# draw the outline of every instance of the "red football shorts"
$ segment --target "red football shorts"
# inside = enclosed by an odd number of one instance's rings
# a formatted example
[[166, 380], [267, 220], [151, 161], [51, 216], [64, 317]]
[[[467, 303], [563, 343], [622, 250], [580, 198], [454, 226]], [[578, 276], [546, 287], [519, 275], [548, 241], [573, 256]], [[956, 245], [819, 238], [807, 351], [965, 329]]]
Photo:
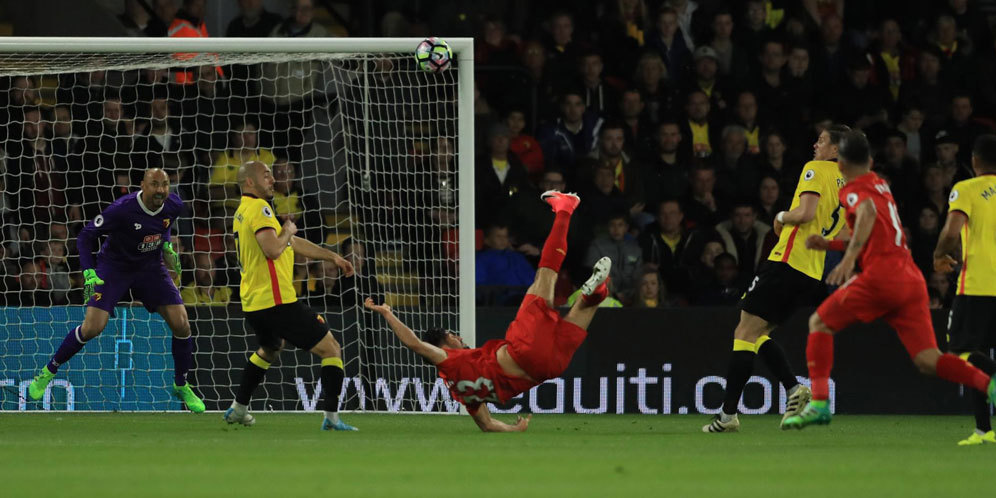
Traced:
[[929, 311], [929, 300], [924, 280], [916, 268], [900, 270], [888, 276], [860, 274], [838, 289], [821, 304], [817, 312], [822, 321], [834, 331], [839, 331], [856, 322], [867, 323], [882, 317], [896, 332], [911, 357], [927, 349], [938, 348]]
[[509, 342], [508, 351], [513, 360], [534, 379], [539, 382], [559, 376], [567, 367], [574, 353], [587, 336], [586, 331], [574, 324], [562, 319], [557, 311], [548, 306], [543, 298], [532, 294], [526, 294], [515, 318], [507, 330], [505, 340]]

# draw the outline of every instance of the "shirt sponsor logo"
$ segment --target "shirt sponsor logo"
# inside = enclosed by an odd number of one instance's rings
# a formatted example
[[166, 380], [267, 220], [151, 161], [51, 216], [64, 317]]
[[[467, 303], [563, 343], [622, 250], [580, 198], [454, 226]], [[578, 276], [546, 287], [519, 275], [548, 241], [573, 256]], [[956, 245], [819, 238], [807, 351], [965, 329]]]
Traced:
[[141, 243], [137, 247], [138, 251], [143, 253], [147, 252], [151, 252], [157, 250], [162, 242], [161, 238], [161, 234], [154, 234], [150, 235], [146, 235]]

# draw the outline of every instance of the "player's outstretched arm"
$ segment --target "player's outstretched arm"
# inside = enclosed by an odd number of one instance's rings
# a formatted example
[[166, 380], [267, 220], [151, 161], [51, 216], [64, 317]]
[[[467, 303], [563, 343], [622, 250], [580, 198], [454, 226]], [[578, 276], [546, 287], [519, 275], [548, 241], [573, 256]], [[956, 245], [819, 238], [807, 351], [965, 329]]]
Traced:
[[510, 425], [493, 418], [491, 416], [486, 403], [481, 403], [476, 412], [470, 414], [475, 422], [483, 432], [524, 432], [528, 427], [529, 422], [531, 419], [531, 414], [525, 417], [519, 416], [515, 425]]
[[780, 234], [781, 229], [785, 225], [802, 225], [814, 219], [817, 209], [820, 196], [812, 192], [803, 192], [800, 196], [800, 204], [792, 210], [779, 212], [776, 216], [774, 227], [776, 234]]
[[960, 242], [960, 232], [969, 219], [962, 211], [950, 211], [940, 234], [938, 242], [934, 252], [934, 269], [939, 272], [946, 273], [953, 271], [954, 267], [958, 262], [953, 255], [957, 252]]
[[394, 333], [404, 345], [413, 351], [422, 356], [435, 365], [444, 361], [447, 357], [446, 352], [437, 346], [422, 341], [415, 335], [413, 331], [398, 319], [393, 313], [390, 306], [385, 304], [378, 305], [374, 303], [373, 299], [368, 297], [363, 304], [366, 308], [378, 313], [383, 316]]
[[350, 262], [331, 250], [319, 246], [301, 237], [293, 236], [291, 239], [291, 246], [295, 252], [307, 258], [315, 260], [324, 260], [332, 262], [338, 267], [341, 272], [347, 276], [352, 276], [354, 272], [353, 266]]
[[853, 233], [841, 262], [831, 272], [827, 279], [827, 283], [831, 285], [840, 285], [847, 281], [854, 273], [854, 268], [861, 251], [871, 234], [877, 212], [874, 203], [871, 199], [866, 199], [857, 207]]

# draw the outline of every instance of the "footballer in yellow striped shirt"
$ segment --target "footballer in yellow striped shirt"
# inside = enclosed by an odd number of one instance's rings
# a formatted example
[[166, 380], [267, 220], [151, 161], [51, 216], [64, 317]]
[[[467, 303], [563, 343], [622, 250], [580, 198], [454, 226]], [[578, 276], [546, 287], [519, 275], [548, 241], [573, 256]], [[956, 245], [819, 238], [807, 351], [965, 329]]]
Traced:
[[[934, 270], [944, 273], [952, 272], [959, 262], [956, 258], [960, 244], [961, 266], [948, 323], [948, 350], [960, 355], [988, 375], [996, 374], [996, 364], [987, 352], [996, 344], [996, 135], [983, 135], [977, 138], [973, 148], [972, 164], [976, 177], [956, 183], [949, 196], [949, 211], [934, 254]], [[989, 407], [985, 395], [972, 392], [968, 394], [972, 399], [976, 422], [976, 431], [964, 440], [958, 445], [974, 445], [986, 442], [996, 443], [996, 435], [992, 430]]]
[[787, 360], [783, 349], [768, 335], [800, 306], [816, 304], [822, 296], [825, 252], [811, 249], [805, 245], [810, 235], [833, 239], [844, 225], [837, 192], [845, 184], [836, 161], [839, 141], [850, 128], [843, 125], [833, 125], [822, 131], [814, 145], [814, 158], [804, 165], [789, 210], [777, 213], [774, 229], [779, 238], [768, 259], [760, 266], [741, 303], [741, 318], [734, 332], [733, 350], [728, 367], [724, 405], [712, 422], [701, 429], [706, 433], [734, 432], [739, 430], [738, 407], [744, 388], [752, 373], [755, 357], [760, 357], [779, 380], [789, 395], [783, 420], [802, 410], [812, 397], [809, 388], [799, 383]]
[[323, 317], [298, 301], [293, 283], [293, 265], [295, 252], [309, 259], [332, 261], [347, 277], [353, 274], [353, 266], [339, 255], [295, 235], [297, 228], [293, 221], [278, 222], [270, 201], [274, 193], [274, 179], [270, 167], [260, 161], [249, 161], [239, 168], [238, 181], [243, 196], [234, 217], [233, 227], [241, 274], [240, 293], [245, 318], [256, 334], [260, 348], [249, 358], [234, 402], [224, 415], [226, 422], [249, 426], [255, 423], [254, 417], [247, 411], [253, 391], [262, 381], [268, 368], [277, 358], [286, 341], [301, 349], [310, 351], [321, 358], [321, 376], [325, 417], [321, 426], [321, 430], [357, 430], [340, 420], [338, 413], [339, 396], [344, 376], [341, 347], [329, 330]]

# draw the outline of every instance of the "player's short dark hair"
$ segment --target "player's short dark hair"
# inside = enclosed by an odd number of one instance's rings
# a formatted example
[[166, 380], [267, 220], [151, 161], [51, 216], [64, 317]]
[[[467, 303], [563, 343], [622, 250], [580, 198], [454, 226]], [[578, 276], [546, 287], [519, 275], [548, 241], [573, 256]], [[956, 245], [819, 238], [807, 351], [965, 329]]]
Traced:
[[424, 331], [422, 340], [437, 347], [443, 347], [448, 331], [442, 328], [431, 328]]
[[853, 130], [844, 134], [838, 146], [838, 157], [850, 163], [858, 165], [867, 164], [870, 160], [870, 145], [867, 138], [863, 132], [857, 130]]
[[834, 124], [826, 128], [827, 133], [829, 134], [831, 143], [839, 146], [841, 145], [841, 141], [845, 134], [853, 130], [848, 126], [843, 124]]
[[985, 134], [980, 136], [974, 141], [973, 151], [973, 155], [980, 164], [988, 170], [996, 169], [996, 135], [990, 134]]

